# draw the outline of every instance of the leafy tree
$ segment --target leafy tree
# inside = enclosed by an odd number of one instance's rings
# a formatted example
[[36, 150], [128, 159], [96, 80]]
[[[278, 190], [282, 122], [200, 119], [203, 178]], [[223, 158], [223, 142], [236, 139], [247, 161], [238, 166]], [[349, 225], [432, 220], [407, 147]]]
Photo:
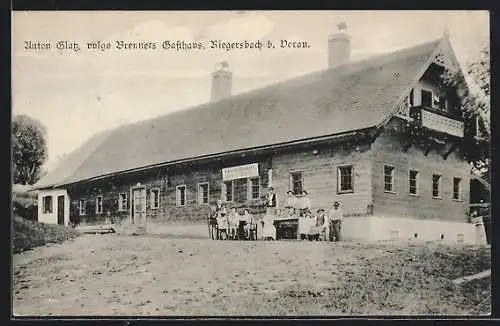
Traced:
[[13, 117], [11, 133], [12, 139], [12, 157], [13, 179], [14, 183], [24, 184], [28, 184], [32, 185], [38, 181], [44, 172], [41, 167], [47, 159], [46, 129], [41, 122], [26, 115], [17, 115]]
[[[451, 87], [458, 90], [459, 105], [462, 109], [462, 113], [466, 122], [465, 127], [466, 134], [464, 141], [465, 155], [471, 164], [473, 173], [487, 180], [490, 180], [490, 142], [491, 138], [490, 121], [490, 50], [488, 46], [482, 49], [478, 58], [466, 67], [466, 73], [470, 80], [467, 84], [465, 76], [456, 72], [445, 71], [443, 80], [447, 86]], [[475, 86], [473, 90], [470, 86]]]

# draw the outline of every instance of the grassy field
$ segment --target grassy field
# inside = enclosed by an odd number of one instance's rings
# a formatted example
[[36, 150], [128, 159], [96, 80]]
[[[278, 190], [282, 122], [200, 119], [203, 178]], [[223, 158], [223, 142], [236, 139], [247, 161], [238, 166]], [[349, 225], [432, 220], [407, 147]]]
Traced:
[[66, 240], [75, 238], [79, 236], [79, 232], [74, 229], [59, 225], [41, 223], [33, 221], [14, 215], [13, 218], [13, 252], [18, 253], [51, 243], [60, 243]]
[[189, 239], [155, 236], [85, 235], [66, 242], [36, 248], [13, 257], [13, 311], [16, 316], [37, 315], [59, 315], [188, 316], [192, 315], [219, 316], [225, 315], [256, 316], [383, 314], [489, 314], [489, 278], [471, 282], [460, 288], [451, 286], [450, 280], [490, 268], [490, 248], [452, 247], [433, 245], [396, 245], [285, 241], [214, 241], [206, 239]]

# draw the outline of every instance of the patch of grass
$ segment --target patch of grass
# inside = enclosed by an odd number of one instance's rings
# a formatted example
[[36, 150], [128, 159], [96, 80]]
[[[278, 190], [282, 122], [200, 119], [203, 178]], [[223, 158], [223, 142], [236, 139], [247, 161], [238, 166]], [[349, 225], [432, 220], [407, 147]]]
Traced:
[[80, 235], [80, 233], [74, 229], [59, 225], [42, 223], [30, 221], [14, 214], [13, 221], [14, 236], [13, 243], [13, 249], [14, 253], [19, 253], [40, 246], [50, 243], [59, 243], [69, 239], [73, 239]]
[[286, 289], [277, 299], [281, 305], [290, 305], [298, 307], [312, 303], [321, 304], [326, 314], [398, 314], [402, 315], [455, 314], [490, 314], [490, 308], [488, 298], [491, 293], [491, 278], [472, 281], [456, 287], [451, 283], [453, 279], [468, 275], [472, 275], [490, 268], [490, 248], [482, 248], [464, 247], [458, 248], [442, 246], [431, 250], [427, 247], [411, 247], [404, 251], [397, 251], [392, 254], [370, 260], [366, 260], [358, 266], [358, 271], [346, 274], [335, 286], [324, 289], [320, 292], [307, 289]]

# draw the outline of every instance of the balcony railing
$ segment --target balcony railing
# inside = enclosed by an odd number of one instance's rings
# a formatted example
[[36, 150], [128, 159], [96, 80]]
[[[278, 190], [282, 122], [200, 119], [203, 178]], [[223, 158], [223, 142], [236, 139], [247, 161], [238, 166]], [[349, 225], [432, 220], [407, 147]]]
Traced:
[[431, 108], [422, 106], [419, 106], [410, 108], [410, 115], [420, 126], [420, 127], [439, 132], [456, 137], [460, 138], [464, 138], [464, 122], [462, 118], [455, 117], [445, 112]]

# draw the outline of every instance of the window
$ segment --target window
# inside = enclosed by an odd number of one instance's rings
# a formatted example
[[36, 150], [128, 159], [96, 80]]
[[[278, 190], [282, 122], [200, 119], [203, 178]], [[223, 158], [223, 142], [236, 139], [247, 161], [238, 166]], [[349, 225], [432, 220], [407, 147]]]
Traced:
[[453, 179], [453, 199], [456, 200], [462, 200], [461, 180], [461, 178], [456, 177], [454, 178]]
[[260, 182], [259, 178], [251, 178], [253, 179], [249, 179], [250, 187], [250, 198], [253, 199], [259, 199], [260, 197]]
[[338, 167], [337, 171], [338, 191], [340, 193], [353, 192], [353, 167], [351, 166], [345, 166], [341, 167]]
[[395, 192], [394, 187], [394, 180], [395, 168], [391, 166], [385, 165], [384, 166], [384, 191], [387, 192]]
[[159, 208], [160, 196], [160, 190], [159, 188], [155, 188], [150, 190], [150, 201], [151, 199], [150, 205], [151, 209], [157, 209]]
[[433, 174], [432, 185], [432, 192], [433, 198], [441, 198], [441, 175], [439, 175]]
[[207, 183], [202, 183], [198, 185], [198, 203], [199, 205], [208, 204], [209, 202], [209, 184]]
[[43, 213], [45, 214], [49, 214], [53, 212], [53, 200], [52, 196], [44, 196], [43, 199]]
[[103, 200], [102, 196], [98, 196], [96, 199], [96, 208], [95, 210], [96, 214], [102, 214], [103, 210]]
[[412, 195], [418, 195], [418, 180], [419, 172], [415, 170], [410, 170], [409, 173], [409, 193]]
[[186, 186], [177, 186], [176, 189], [176, 198], [177, 206], [185, 206], [186, 204]]
[[247, 189], [248, 180], [245, 178], [241, 178], [243, 179], [237, 179], [233, 180], [233, 201], [236, 202], [241, 203], [246, 201], [248, 196]]
[[119, 194], [118, 203], [118, 209], [119, 211], [123, 211], [127, 210], [128, 203], [127, 200], [127, 194], [125, 193], [121, 193]]
[[414, 91], [413, 88], [410, 92], [409, 99], [409, 105], [411, 108], [414, 104]]
[[422, 89], [421, 94], [422, 107], [423, 106], [425, 107], [437, 109], [442, 111], [446, 111], [446, 104], [447, 100], [445, 95], [441, 95], [431, 90]]
[[442, 95], [436, 95], [438, 94], [434, 95], [434, 105], [433, 107], [442, 111], [446, 111], [446, 96]]
[[224, 192], [223, 190], [224, 195], [224, 199], [226, 202], [230, 202], [233, 201], [233, 185], [232, 181], [225, 181], [223, 184]]
[[432, 91], [431, 91], [423, 89], [421, 91], [421, 102], [422, 106], [430, 108], [434, 107], [433, 106], [433, 95]]
[[82, 199], [82, 200], [79, 201], [79, 212], [80, 216], [82, 216], [86, 215], [86, 201]]
[[303, 190], [303, 176], [302, 172], [294, 172], [290, 173], [290, 187], [292, 191], [295, 195], [299, 195], [302, 194]]

